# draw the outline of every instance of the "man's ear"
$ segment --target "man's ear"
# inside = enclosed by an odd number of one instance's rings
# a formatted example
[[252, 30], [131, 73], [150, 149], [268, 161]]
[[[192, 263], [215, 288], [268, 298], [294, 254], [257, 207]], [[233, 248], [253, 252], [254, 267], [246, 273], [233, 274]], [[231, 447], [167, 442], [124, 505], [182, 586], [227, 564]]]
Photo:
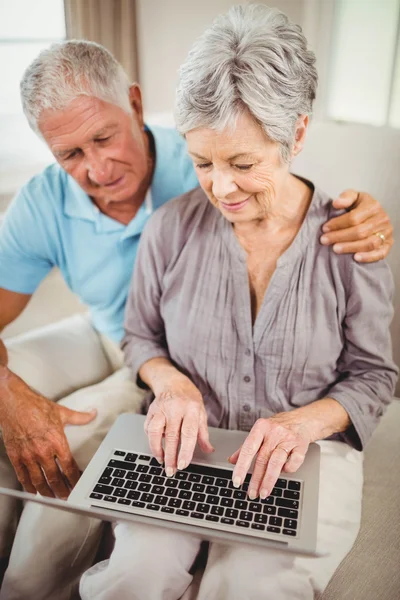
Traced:
[[142, 97], [141, 90], [139, 84], [133, 83], [129, 89], [129, 101], [132, 108], [138, 120], [140, 127], [143, 128], [144, 126], [143, 114]]
[[300, 115], [296, 121], [295, 134], [295, 138], [292, 151], [292, 158], [299, 154], [303, 148], [308, 127], [309, 123], [309, 119], [308, 115]]

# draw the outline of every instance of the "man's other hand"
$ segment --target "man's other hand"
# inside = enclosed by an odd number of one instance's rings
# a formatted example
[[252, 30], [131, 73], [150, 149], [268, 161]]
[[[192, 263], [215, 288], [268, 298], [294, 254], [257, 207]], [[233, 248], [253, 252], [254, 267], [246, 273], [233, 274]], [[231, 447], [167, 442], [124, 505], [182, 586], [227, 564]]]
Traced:
[[34, 392], [18, 377], [12, 373], [11, 378], [0, 386], [0, 420], [3, 439], [8, 456], [16, 472], [18, 479], [26, 491], [34, 494], [39, 493], [44, 496], [66, 499], [80, 477], [80, 471], [71, 453], [64, 431], [64, 425], [84, 425], [92, 421], [96, 415], [96, 411], [78, 412], [56, 404]]
[[344, 209], [348, 211], [342, 215], [328, 221], [323, 227], [323, 234], [320, 240], [323, 245], [333, 245], [333, 250], [337, 253], [355, 253], [354, 259], [359, 262], [375, 262], [386, 258], [393, 244], [393, 229], [389, 217], [377, 200], [367, 193], [353, 190], [345, 190], [332, 204], [337, 209]]

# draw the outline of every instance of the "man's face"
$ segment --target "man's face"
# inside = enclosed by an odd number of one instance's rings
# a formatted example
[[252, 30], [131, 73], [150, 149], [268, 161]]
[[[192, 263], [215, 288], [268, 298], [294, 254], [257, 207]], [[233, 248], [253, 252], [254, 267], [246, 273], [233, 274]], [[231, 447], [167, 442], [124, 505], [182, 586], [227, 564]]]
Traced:
[[149, 171], [149, 161], [147, 140], [143, 128], [140, 92], [137, 87], [132, 87], [130, 96], [133, 113], [129, 114], [119, 107], [93, 97], [80, 96], [70, 103], [66, 109], [57, 111], [47, 110], [42, 112], [39, 122], [39, 129], [56, 159], [66, 172], [72, 176], [86, 193], [94, 199], [107, 205], [111, 203], [130, 202], [142, 188]]

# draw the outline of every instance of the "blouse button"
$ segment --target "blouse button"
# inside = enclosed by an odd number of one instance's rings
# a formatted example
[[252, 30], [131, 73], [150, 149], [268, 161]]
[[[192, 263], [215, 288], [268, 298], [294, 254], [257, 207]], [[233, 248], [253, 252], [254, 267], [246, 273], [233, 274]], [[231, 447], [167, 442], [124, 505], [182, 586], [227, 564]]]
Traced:
[[249, 404], [245, 404], [243, 407], [243, 411], [245, 412], [249, 412], [251, 408]]
[[251, 381], [251, 380], [250, 376], [246, 375], [247, 376], [244, 376], [243, 380], [247, 383]]

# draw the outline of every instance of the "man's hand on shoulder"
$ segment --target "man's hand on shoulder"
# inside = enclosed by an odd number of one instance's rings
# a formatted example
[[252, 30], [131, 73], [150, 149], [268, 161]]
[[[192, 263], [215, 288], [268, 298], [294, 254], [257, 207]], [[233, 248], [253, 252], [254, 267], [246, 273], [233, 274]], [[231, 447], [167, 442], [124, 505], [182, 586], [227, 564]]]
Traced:
[[337, 253], [353, 253], [356, 261], [366, 263], [379, 261], [387, 257], [393, 244], [393, 229], [389, 217], [378, 201], [366, 192], [358, 192], [354, 190], [345, 190], [332, 204], [337, 209], [346, 209], [347, 213], [329, 220], [323, 227], [323, 234], [320, 240], [323, 245], [333, 245], [333, 250]]
[[64, 426], [68, 424], [77, 425], [84, 425], [95, 419], [96, 411], [85, 413], [72, 410], [52, 402], [35, 392], [10, 370], [8, 378], [3, 374], [0, 384], [0, 424], [5, 448], [19, 480], [27, 492], [35, 494], [39, 493], [44, 496], [66, 498], [80, 477], [80, 471], [71, 453], [64, 431]]

